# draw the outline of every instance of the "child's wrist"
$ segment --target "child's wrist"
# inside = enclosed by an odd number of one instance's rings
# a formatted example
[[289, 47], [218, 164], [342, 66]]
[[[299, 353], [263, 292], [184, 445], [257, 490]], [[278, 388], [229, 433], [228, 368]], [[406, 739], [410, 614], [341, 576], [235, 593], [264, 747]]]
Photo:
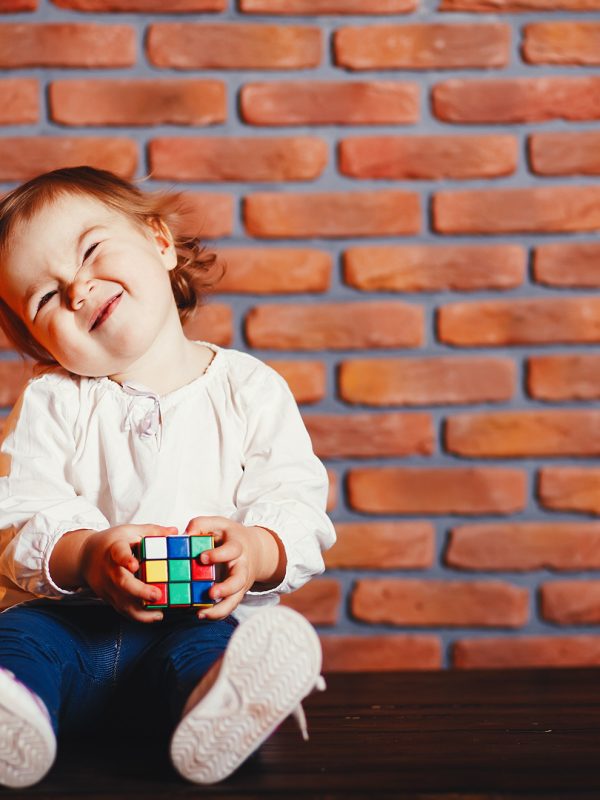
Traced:
[[84, 549], [94, 531], [90, 529], [79, 529], [63, 534], [56, 543], [51, 554], [49, 564], [49, 571], [55, 583], [62, 588], [70, 591], [86, 587], [86, 583], [83, 571]]
[[92, 555], [92, 550], [91, 546], [95, 540], [92, 534], [97, 533], [96, 531], [82, 531], [77, 532], [82, 534], [87, 533], [87, 535], [80, 537], [82, 538], [78, 541], [79, 547], [77, 558], [78, 572], [81, 585], [86, 589], [89, 585], [87, 579], [88, 572], [90, 567]]
[[257, 547], [256, 559], [255, 582], [251, 589], [253, 591], [261, 591], [273, 588], [281, 583], [285, 574], [286, 560], [284, 547], [278, 535], [273, 531], [262, 526], [252, 526], [256, 535], [255, 540]]

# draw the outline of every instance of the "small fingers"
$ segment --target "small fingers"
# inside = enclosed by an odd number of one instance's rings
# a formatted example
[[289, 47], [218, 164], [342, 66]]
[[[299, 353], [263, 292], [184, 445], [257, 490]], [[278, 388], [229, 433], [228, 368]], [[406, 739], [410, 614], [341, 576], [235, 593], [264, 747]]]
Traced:
[[242, 547], [239, 541], [233, 540], [227, 540], [224, 544], [209, 550], [203, 552], [200, 557], [201, 563], [205, 564], [230, 562], [239, 557], [242, 553]]
[[192, 534], [207, 534], [211, 533], [218, 537], [222, 537], [222, 533], [232, 524], [232, 520], [224, 517], [216, 516], [199, 516], [190, 520], [186, 528], [185, 533], [189, 535]]
[[178, 532], [177, 526], [165, 526], [153, 524], [131, 524], [135, 529], [133, 535], [138, 537], [138, 540], [141, 536], [160, 535], [158, 534], [167, 535]]
[[140, 566], [139, 562], [135, 556], [132, 556], [128, 563], [123, 566], [127, 569], [133, 574], [134, 574], [139, 570]]
[[124, 569], [115, 577], [115, 583], [121, 593], [125, 593], [128, 597], [138, 598], [147, 602], [157, 602], [161, 596], [160, 591], [155, 587], [136, 578], [129, 572]]
[[127, 543], [131, 549], [134, 544], [138, 544], [144, 536], [156, 536], [160, 535], [164, 536], [178, 534], [178, 529], [174, 526], [164, 526], [149, 524], [131, 524], [120, 526], [120, 532], [121, 538], [119, 541]]
[[231, 614], [234, 609], [239, 605], [243, 597], [243, 593], [236, 593], [209, 608], [204, 608], [200, 609], [197, 615], [199, 619], [216, 620], [223, 619]]
[[109, 555], [114, 564], [129, 569], [133, 560], [136, 560], [131, 548], [131, 544], [125, 540], [121, 539], [111, 543], [109, 551]]
[[238, 572], [233, 572], [228, 578], [221, 582], [215, 584], [210, 590], [210, 594], [213, 599], [226, 598], [236, 593], [244, 591], [246, 584], [246, 577]]
[[158, 610], [144, 610], [132, 604], [129, 604], [122, 607], [122, 613], [123, 613], [130, 618], [143, 623], [149, 623], [162, 621], [164, 614]]

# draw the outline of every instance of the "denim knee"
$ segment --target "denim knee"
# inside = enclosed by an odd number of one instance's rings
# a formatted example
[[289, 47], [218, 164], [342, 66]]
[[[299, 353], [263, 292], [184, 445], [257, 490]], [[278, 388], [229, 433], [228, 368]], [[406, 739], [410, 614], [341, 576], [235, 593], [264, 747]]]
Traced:
[[194, 615], [173, 622], [165, 621], [167, 629], [163, 638], [147, 651], [141, 665], [143, 672], [136, 670], [137, 674], [132, 676], [136, 683], [136, 690], [142, 698], [159, 697], [156, 707], [161, 706], [165, 716], [164, 721], [169, 727], [178, 721], [187, 698], [197, 684], [224, 652], [238, 623], [233, 617], [215, 621], [199, 621]]

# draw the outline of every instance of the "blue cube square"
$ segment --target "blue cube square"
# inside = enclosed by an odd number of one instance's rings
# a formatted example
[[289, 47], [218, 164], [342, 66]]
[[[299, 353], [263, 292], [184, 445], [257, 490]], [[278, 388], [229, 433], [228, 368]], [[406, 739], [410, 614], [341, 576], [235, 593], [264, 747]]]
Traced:
[[176, 558], [189, 558], [190, 554], [189, 547], [189, 536], [169, 536], [167, 539], [167, 550], [169, 559]]
[[209, 581], [194, 581], [191, 583], [192, 593], [192, 598], [191, 600], [192, 604], [209, 604], [213, 606], [214, 602], [210, 597], [208, 593], [213, 583]]

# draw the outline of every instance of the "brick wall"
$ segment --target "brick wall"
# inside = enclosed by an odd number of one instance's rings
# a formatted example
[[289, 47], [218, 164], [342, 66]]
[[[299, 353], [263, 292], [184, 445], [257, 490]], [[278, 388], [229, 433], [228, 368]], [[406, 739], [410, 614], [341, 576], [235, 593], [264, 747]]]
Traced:
[[[415, 669], [579, 665], [600, 664], [600, 465], [600, 350], [600, 125], [600, 0], [238, 0], [0, 0], [0, 189], [7, 189], [43, 170], [86, 162], [135, 178], [153, 171], [147, 187], [182, 186], [194, 204], [197, 226], [225, 257], [229, 271], [218, 295], [190, 327], [190, 335], [251, 352], [271, 364], [288, 380], [331, 480], [329, 509], [340, 541], [327, 555], [328, 572], [289, 599], [320, 627], [329, 669]], [[5, 344], [0, 367], [0, 403], [7, 412], [27, 376]]]

